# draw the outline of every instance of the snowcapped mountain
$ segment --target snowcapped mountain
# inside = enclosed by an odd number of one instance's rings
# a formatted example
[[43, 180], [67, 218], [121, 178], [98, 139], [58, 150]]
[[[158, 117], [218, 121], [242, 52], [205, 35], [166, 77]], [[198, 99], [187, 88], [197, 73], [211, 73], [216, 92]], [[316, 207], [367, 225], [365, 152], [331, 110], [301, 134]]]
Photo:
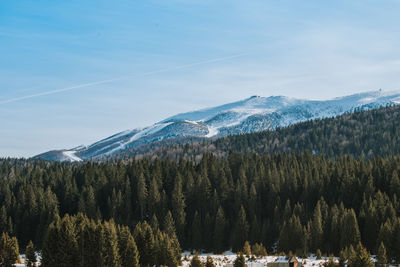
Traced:
[[390, 92], [374, 91], [326, 100], [308, 100], [277, 96], [266, 97], [254, 96], [244, 100], [220, 106], [176, 115], [148, 127], [141, 129], [128, 130], [114, 135], [88, 146], [82, 146], [67, 150], [50, 151], [34, 157], [48, 160], [65, 161], [78, 161], [90, 159], [97, 159], [112, 155], [126, 149], [137, 147], [154, 142], [180, 137], [201, 137], [208, 138], [256, 132], [269, 129], [273, 129], [312, 119], [331, 117], [358, 110], [368, 110], [395, 104], [400, 104], [400, 92]]

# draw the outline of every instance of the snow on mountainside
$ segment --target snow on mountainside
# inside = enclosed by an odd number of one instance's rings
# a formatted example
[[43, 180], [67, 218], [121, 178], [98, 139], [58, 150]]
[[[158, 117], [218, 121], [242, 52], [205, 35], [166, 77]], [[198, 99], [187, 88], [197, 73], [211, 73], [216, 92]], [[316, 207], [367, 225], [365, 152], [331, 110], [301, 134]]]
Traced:
[[50, 151], [34, 157], [48, 160], [65, 161], [77, 161], [91, 159], [97, 159], [117, 153], [122, 150], [136, 147], [158, 141], [179, 137], [220, 137], [237, 134], [249, 133], [286, 126], [311, 119], [332, 117], [357, 110], [367, 110], [400, 103], [400, 92], [390, 92], [374, 91], [326, 100], [310, 100], [298, 99], [281, 96], [262, 97], [254, 96], [244, 100], [220, 106], [176, 115], [148, 127], [141, 129], [127, 130], [97, 142], [87, 147], [83, 146], [68, 150]]

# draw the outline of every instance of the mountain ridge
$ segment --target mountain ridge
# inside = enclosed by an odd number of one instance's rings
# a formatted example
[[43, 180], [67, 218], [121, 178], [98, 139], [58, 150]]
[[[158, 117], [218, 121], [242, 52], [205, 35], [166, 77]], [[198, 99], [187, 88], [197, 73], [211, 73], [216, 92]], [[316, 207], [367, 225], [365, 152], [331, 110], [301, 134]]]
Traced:
[[213, 138], [264, 131], [287, 126], [300, 122], [320, 118], [327, 118], [358, 110], [366, 110], [375, 109], [383, 106], [400, 104], [400, 91], [386, 92], [379, 90], [339, 97], [327, 100], [313, 100], [299, 99], [283, 96], [273, 96], [267, 97], [255, 96], [219, 106], [174, 115], [152, 125], [141, 129], [128, 130], [118, 133], [87, 146], [80, 146], [74, 149], [56, 150], [43, 153], [34, 157], [47, 160], [66, 161], [76, 161], [105, 158], [121, 151], [138, 147], [155, 142], [177, 138], [188, 137]]

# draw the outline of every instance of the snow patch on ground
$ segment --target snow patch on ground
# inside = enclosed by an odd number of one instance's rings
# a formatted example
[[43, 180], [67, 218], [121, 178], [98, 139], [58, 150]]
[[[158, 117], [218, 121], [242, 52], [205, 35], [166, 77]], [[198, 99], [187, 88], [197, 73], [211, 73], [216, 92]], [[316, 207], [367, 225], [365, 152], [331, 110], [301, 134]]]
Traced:
[[67, 150], [69, 151], [63, 151], [63, 155], [67, 157], [70, 161], [74, 162], [78, 162], [83, 161], [80, 158], [75, 155], [76, 151], [72, 150]]
[[[200, 254], [199, 257], [202, 262], [206, 262], [207, 256], [211, 256], [214, 262], [217, 267], [224, 267], [228, 264], [233, 264], [236, 258], [236, 254], [228, 251], [222, 255], [206, 254]], [[269, 256], [265, 257], [262, 257], [252, 261], [248, 258], [246, 258], [246, 263], [250, 266], [262, 266], [268, 264], [266, 263], [274, 262], [277, 260], [280, 262], [287, 261], [285, 257], [279, 256]], [[325, 262], [329, 261], [329, 258], [323, 256], [321, 260], [317, 260], [315, 256], [311, 256], [305, 259], [297, 257], [298, 261], [303, 263], [303, 267], [321, 266]], [[191, 252], [183, 252], [182, 255], [182, 259], [183, 267], [189, 267], [191, 259], [194, 256], [189, 253]], [[335, 261], [338, 261], [338, 258], [334, 258]]]

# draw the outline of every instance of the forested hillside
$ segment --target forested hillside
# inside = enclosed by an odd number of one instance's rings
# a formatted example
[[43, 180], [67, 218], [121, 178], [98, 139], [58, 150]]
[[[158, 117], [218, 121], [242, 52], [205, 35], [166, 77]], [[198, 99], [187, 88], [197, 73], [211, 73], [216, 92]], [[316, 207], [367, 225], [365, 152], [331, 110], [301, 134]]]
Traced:
[[400, 157], [377, 157], [367, 160], [346, 156], [330, 159], [324, 156], [302, 153], [298, 154], [251, 155], [231, 154], [225, 159], [220, 159], [208, 154], [198, 163], [182, 160], [177, 163], [169, 160], [143, 160], [130, 162], [73, 164], [53, 163], [41, 161], [2, 160], [0, 164], [0, 231], [16, 235], [22, 248], [31, 240], [40, 248], [49, 224], [59, 216], [81, 212], [93, 219], [113, 219], [115, 223], [129, 226], [132, 232], [138, 222], [147, 221], [155, 230], [159, 227], [166, 232], [175, 231], [182, 248], [218, 252], [231, 248], [236, 251], [242, 248], [245, 241], [262, 243], [271, 251], [277, 246], [278, 251], [303, 253], [314, 252], [319, 248], [324, 253], [336, 253], [351, 245], [355, 246], [360, 240], [372, 252], [376, 252], [382, 241], [390, 257], [400, 260], [400, 180]]
[[112, 157], [116, 159], [125, 159], [133, 157], [142, 158], [167, 158], [177, 160], [181, 158], [198, 161], [204, 153], [212, 153], [218, 157], [226, 157], [230, 151], [244, 153], [281, 153], [302, 152], [306, 150], [332, 158], [346, 154], [363, 158], [372, 158], [376, 156], [387, 156], [400, 153], [400, 106], [392, 106], [369, 111], [361, 111], [345, 114], [334, 118], [320, 119], [300, 123], [284, 128], [279, 128], [275, 130], [249, 134], [231, 136], [214, 140], [200, 139], [186, 139], [186, 145], [184, 140], [178, 139], [176, 144], [171, 141], [157, 143], [122, 152]]

